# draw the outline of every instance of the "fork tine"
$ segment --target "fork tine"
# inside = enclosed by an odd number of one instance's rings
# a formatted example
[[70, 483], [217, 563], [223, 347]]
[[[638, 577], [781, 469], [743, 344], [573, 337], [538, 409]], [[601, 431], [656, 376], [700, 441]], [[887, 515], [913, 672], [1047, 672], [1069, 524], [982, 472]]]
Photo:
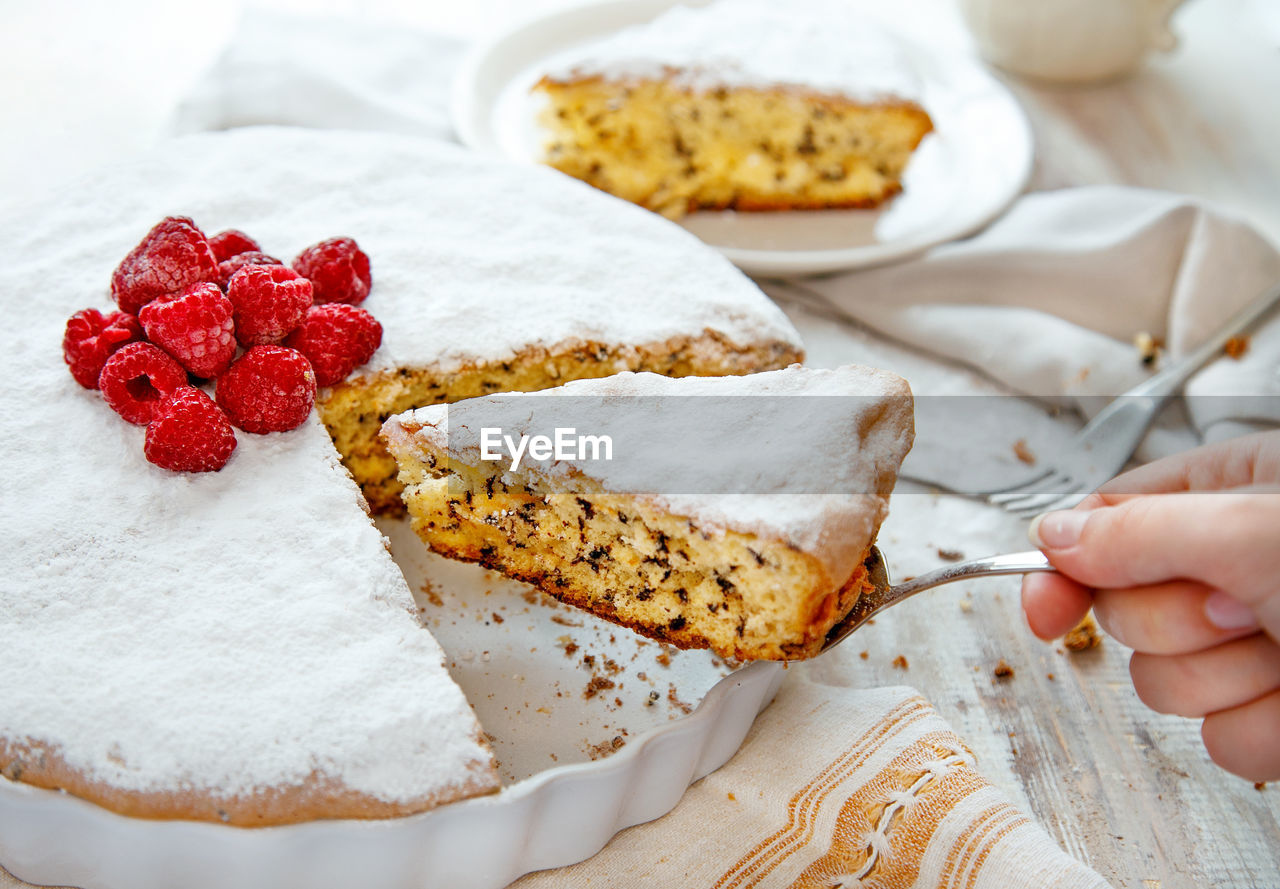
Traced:
[[1050, 470], [1044, 475], [1040, 476], [1035, 480], [1014, 488], [990, 495], [986, 500], [995, 505], [1006, 506], [1011, 502], [1019, 500], [1032, 495], [1038, 495], [1050, 492], [1070, 482], [1070, 477], [1058, 470]]
[[1046, 504], [1038, 505], [1033, 509], [1023, 508], [1014, 512], [1021, 517], [1029, 519], [1040, 513], [1056, 510], [1072, 508], [1089, 495], [1092, 489], [1082, 485], [1073, 488], [1056, 499]]
[[1083, 490], [1084, 486], [1078, 483], [1074, 483], [1070, 486], [1058, 490], [1026, 497], [1020, 500], [1004, 504], [1004, 508], [1017, 515], [1028, 518], [1047, 510], [1053, 505], [1075, 493]]

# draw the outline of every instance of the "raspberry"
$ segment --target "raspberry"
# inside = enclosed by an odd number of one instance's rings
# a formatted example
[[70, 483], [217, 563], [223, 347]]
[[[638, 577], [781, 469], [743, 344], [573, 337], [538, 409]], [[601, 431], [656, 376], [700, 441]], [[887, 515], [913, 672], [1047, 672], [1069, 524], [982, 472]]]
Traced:
[[116, 312], [106, 316], [96, 309], [85, 309], [72, 316], [67, 323], [63, 340], [63, 356], [73, 376], [80, 385], [88, 389], [98, 389], [98, 376], [107, 360], [114, 351], [127, 343], [143, 339], [143, 331], [136, 317], [123, 312]]
[[162, 398], [177, 389], [188, 384], [186, 371], [171, 357], [158, 347], [150, 343], [136, 342], [121, 347], [108, 358], [99, 377], [99, 387], [108, 405], [127, 421], [137, 425], [146, 425], [152, 420], [155, 408]]
[[235, 273], [230, 280], [227, 294], [234, 308], [235, 337], [243, 345], [248, 346], [280, 342], [301, 323], [312, 303], [313, 284], [284, 265], [248, 265]]
[[195, 283], [218, 280], [217, 262], [206, 238], [188, 217], [166, 217], [130, 252], [113, 273], [111, 287], [114, 298], [123, 311], [136, 315], [143, 305], [160, 296], [181, 291]]
[[191, 286], [178, 295], [158, 298], [141, 309], [140, 318], [149, 338], [173, 357], [187, 370], [198, 377], [213, 378], [227, 369], [235, 356], [236, 344], [233, 332], [233, 305], [214, 283], [200, 283]]
[[223, 412], [205, 392], [192, 386], [182, 386], [166, 396], [155, 408], [154, 417], [145, 434], [144, 451], [147, 461], [166, 469], [183, 472], [203, 472], [220, 470], [229, 459], [236, 446], [234, 430]]
[[267, 254], [254, 251], [249, 251], [232, 257], [220, 263], [218, 269], [218, 284], [225, 292], [228, 288], [230, 279], [239, 270], [249, 265], [284, 265], [281, 261]]
[[292, 349], [274, 345], [256, 345], [245, 352], [217, 382], [216, 400], [234, 425], [252, 434], [292, 430], [306, 420], [314, 403], [316, 384], [314, 372], [304, 355]]
[[285, 344], [301, 352], [313, 366], [318, 386], [325, 387], [334, 385], [346, 378], [354, 368], [368, 361], [381, 343], [383, 327], [370, 313], [359, 307], [338, 303], [329, 303], [311, 308], [300, 326], [286, 338]]
[[294, 259], [293, 268], [313, 283], [316, 304], [335, 302], [357, 305], [364, 301], [371, 288], [370, 259], [358, 246], [354, 240], [348, 237], [340, 237], [327, 240], [307, 248]]
[[209, 243], [217, 262], [221, 263], [232, 257], [245, 252], [262, 250], [258, 243], [243, 232], [235, 229], [230, 229], [218, 233], [208, 238]]

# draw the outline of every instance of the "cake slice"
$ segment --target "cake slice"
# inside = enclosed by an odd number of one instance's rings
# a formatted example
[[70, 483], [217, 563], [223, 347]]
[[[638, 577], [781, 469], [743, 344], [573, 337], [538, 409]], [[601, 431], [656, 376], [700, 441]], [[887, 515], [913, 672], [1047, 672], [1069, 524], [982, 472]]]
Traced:
[[[798, 659], [816, 654], [831, 626], [851, 608], [863, 587], [865, 559], [886, 512], [889, 494], [913, 436], [912, 399], [906, 381], [886, 372], [855, 366], [819, 371], [798, 366], [742, 378], [672, 379], [641, 373], [567, 384], [541, 396], [578, 396], [565, 411], [539, 395], [521, 396], [513, 409], [510, 395], [415, 410], [388, 420], [382, 433], [399, 464], [411, 521], [418, 534], [436, 553], [481, 564], [533, 584], [550, 595], [662, 641], [685, 648], [708, 647], [728, 659]], [[579, 459], [536, 459], [530, 450], [520, 460], [492, 459], [495, 427], [514, 442], [546, 426], [537, 416], [542, 410], [577, 419], [579, 428], [612, 430], [611, 447], [621, 451], [654, 447], [646, 431], [677, 417], [678, 428], [666, 428], [667, 452], [621, 466], [584, 447]], [[611, 420], [595, 410], [619, 401]], [[498, 416], [514, 421], [495, 426]]]
[[697, 209], [771, 210], [874, 207], [901, 190], [901, 176], [916, 147], [934, 126], [920, 102], [922, 91], [901, 48], [892, 37], [856, 15], [844, 4], [815, 0], [779, 4], [758, 0], [724, 0], [702, 8], [676, 7], [650, 23], [631, 28], [575, 52], [539, 80], [534, 89], [548, 100], [539, 117], [547, 135], [543, 160], [559, 170], [627, 200], [674, 218]]

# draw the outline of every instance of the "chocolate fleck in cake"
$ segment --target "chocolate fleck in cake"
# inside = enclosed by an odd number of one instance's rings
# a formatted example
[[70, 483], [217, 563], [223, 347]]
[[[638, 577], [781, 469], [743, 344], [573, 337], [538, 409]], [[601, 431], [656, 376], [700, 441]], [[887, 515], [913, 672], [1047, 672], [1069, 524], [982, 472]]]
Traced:
[[[864, 584], [864, 562], [887, 508], [887, 500], [913, 436], [911, 395], [905, 381], [886, 372], [853, 366], [821, 371], [798, 366], [752, 376], [674, 380], [643, 373], [572, 383], [547, 393], [580, 396], [858, 395], [855, 408], [843, 399], [815, 399], [802, 430], [813, 451], [807, 465], [794, 465], [794, 474], [821, 481], [808, 488], [831, 493], [725, 493], [699, 494], [623, 493], [604, 462], [549, 461], [518, 466], [482, 458], [479, 424], [487, 399], [419, 409], [390, 419], [382, 432], [400, 467], [413, 528], [435, 552], [479, 563], [535, 585], [551, 595], [651, 637], [683, 647], [709, 647], [721, 656], [746, 659], [794, 659], [815, 655], [832, 625], [852, 607]], [[760, 452], [772, 455], [773, 433], [735, 399], [736, 423]], [[738, 471], [735, 464], [685, 455], [681, 458], [711, 475]]]
[[534, 89], [548, 100], [539, 118], [547, 134], [544, 162], [620, 197], [675, 218], [699, 208], [761, 210], [874, 207], [901, 190], [902, 173], [920, 141], [934, 128], [920, 101], [921, 89], [900, 46], [890, 36], [840, 2], [807, 0], [782, 4], [759, 0], [722, 0], [702, 8], [676, 7], [658, 18], [577, 50], [541, 78]]

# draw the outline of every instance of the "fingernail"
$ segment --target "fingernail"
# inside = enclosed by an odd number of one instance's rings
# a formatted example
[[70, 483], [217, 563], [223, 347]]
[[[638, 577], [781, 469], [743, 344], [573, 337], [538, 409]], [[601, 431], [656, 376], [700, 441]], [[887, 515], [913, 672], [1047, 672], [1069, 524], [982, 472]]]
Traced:
[[1205, 599], [1204, 610], [1208, 621], [1222, 630], [1233, 630], [1251, 628], [1258, 626], [1257, 618], [1251, 608], [1224, 592], [1214, 591]]
[[1074, 545], [1079, 541], [1084, 526], [1091, 514], [1089, 511], [1074, 510], [1062, 510], [1042, 514], [1033, 519], [1028, 529], [1028, 535], [1033, 544], [1040, 548], [1066, 548]]

